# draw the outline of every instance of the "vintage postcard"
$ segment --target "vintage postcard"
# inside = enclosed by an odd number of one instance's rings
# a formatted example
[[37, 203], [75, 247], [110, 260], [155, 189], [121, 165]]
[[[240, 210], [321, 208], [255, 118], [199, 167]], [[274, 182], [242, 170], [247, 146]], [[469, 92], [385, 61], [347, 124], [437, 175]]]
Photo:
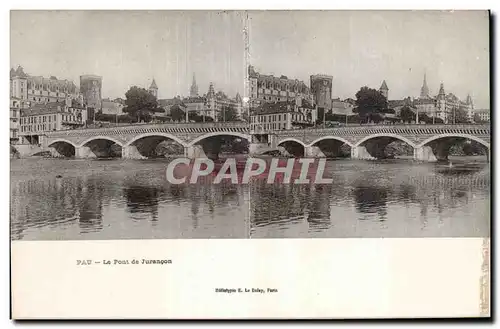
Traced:
[[139, 11], [12, 10], [10, 14], [10, 220], [12, 288], [12, 319], [217, 319], [490, 317], [489, 241], [491, 232], [490, 13], [486, 11]]

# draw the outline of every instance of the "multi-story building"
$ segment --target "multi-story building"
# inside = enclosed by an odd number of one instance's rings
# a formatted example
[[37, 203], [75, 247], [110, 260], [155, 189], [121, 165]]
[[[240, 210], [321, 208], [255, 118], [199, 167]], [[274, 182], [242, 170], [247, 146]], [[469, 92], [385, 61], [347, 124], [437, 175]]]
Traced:
[[21, 144], [38, 144], [41, 142], [40, 138], [46, 132], [50, 131], [74, 129], [85, 125], [87, 118], [87, 110], [83, 105], [74, 100], [67, 99], [67, 102], [55, 102], [44, 104], [35, 104], [28, 109], [21, 109], [19, 135]]
[[322, 108], [326, 111], [329, 111], [332, 107], [332, 83], [333, 77], [329, 75], [310, 75], [310, 89], [313, 96], [314, 102], [318, 108]]
[[102, 77], [95, 75], [81, 75], [80, 78], [80, 91], [83, 97], [83, 101], [85, 105], [94, 110], [100, 110], [102, 105]]
[[26, 104], [26, 102], [24, 102], [20, 99], [11, 97], [10, 102], [10, 143], [13, 144], [17, 144], [19, 140], [19, 133], [20, 115], [21, 109], [25, 108]]
[[123, 115], [123, 108], [126, 106], [117, 100], [103, 99], [101, 104], [101, 109], [103, 114], [119, 115]]
[[256, 131], [284, 130], [299, 128], [302, 126], [312, 126], [317, 119], [317, 109], [302, 103], [299, 97], [297, 101], [291, 102], [266, 103], [261, 105], [250, 117], [250, 124], [251, 130]]
[[249, 74], [249, 99], [249, 105], [251, 109], [258, 108], [262, 103], [277, 102], [284, 102], [293, 101], [298, 97], [306, 99], [312, 103], [313, 99], [309, 89], [304, 82], [296, 79], [290, 79], [285, 76], [276, 77], [272, 75], [264, 75], [259, 73], [254, 70], [253, 66], [249, 66], [248, 72]]
[[389, 101], [389, 107], [395, 109], [397, 114], [401, 106], [398, 105], [408, 105], [414, 108], [417, 113], [421, 114], [425, 113], [429, 117], [439, 119], [439, 122], [448, 123], [453, 123], [456, 118], [458, 111], [462, 111], [466, 113], [467, 121], [473, 122], [474, 118], [474, 104], [470, 95], [467, 96], [465, 101], [460, 100], [457, 96], [452, 93], [446, 94], [443, 82], [440, 85], [438, 96], [432, 97], [428, 87], [425, 73], [420, 93], [420, 97], [409, 102], [401, 99], [402, 104], [395, 104], [393, 100]]
[[477, 121], [484, 122], [490, 122], [490, 110], [488, 109], [479, 109], [475, 111], [475, 118], [476, 116], [479, 120]]
[[355, 106], [353, 103], [346, 100], [340, 100], [340, 98], [335, 98], [337, 99], [332, 99], [331, 104], [332, 105], [331, 112], [332, 114], [345, 115], [353, 115], [353, 108], [354, 110]]
[[10, 76], [11, 96], [23, 100], [31, 103], [29, 104], [55, 102], [63, 102], [68, 98], [75, 99], [79, 99], [80, 95], [76, 86], [73, 81], [57, 79], [54, 75], [49, 78], [45, 78], [41, 76], [31, 76], [25, 73], [22, 67], [18, 66], [17, 70], [11, 69], [10, 72]]
[[216, 93], [212, 81], [209, 86], [209, 89], [205, 97], [206, 101], [205, 106], [205, 114], [211, 116], [216, 121], [218, 121], [219, 115], [223, 110], [225, 108], [230, 108], [234, 110], [238, 118], [241, 118], [242, 114], [242, 99], [238, 92], [234, 99], [230, 98], [222, 92], [220, 91]]

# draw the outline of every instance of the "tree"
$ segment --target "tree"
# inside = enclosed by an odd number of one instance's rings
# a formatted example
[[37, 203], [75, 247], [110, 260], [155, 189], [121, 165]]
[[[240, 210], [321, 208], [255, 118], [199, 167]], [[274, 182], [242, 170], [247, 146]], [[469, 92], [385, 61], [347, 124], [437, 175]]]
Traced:
[[469, 121], [469, 119], [466, 111], [462, 108], [456, 108], [455, 111], [455, 123], [468, 123]]
[[184, 121], [185, 119], [185, 112], [181, 107], [181, 106], [182, 105], [176, 104], [172, 106], [170, 110], [170, 115], [173, 121]]
[[154, 114], [158, 112], [164, 112], [164, 109], [158, 107], [158, 103], [156, 97], [147, 91], [146, 89], [133, 86], [126, 93], [125, 107], [123, 108], [123, 112], [127, 113], [131, 116], [137, 118], [138, 123], [142, 120], [147, 122], [151, 120]]
[[433, 122], [433, 121], [432, 117], [429, 117], [425, 112], [423, 113], [419, 113], [419, 121], [422, 122], [426, 123], [427, 124], [432, 124]]
[[[403, 106], [405, 107], [401, 108], [400, 115], [400, 117], [403, 122], [411, 122], [416, 120], [416, 115], [409, 106]], [[420, 121], [420, 118], [419, 119]]]
[[238, 121], [238, 116], [236, 111], [233, 107], [229, 106], [223, 106], [221, 110], [218, 114], [218, 121], [226, 122], [237, 121]]
[[378, 117], [374, 115], [376, 114], [383, 113], [386, 108], [387, 110], [387, 98], [378, 91], [374, 89], [369, 88], [365, 86], [360, 89], [356, 94], [356, 106], [353, 110], [354, 113], [358, 113], [361, 119], [367, 122], [371, 119], [375, 119]]

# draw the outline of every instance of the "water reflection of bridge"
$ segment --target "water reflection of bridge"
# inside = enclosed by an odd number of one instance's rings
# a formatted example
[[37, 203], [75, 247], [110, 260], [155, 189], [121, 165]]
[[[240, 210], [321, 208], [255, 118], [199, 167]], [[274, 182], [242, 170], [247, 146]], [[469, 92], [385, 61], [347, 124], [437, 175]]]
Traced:
[[50, 179], [31, 179], [12, 182], [11, 187], [11, 236], [13, 240], [23, 239], [25, 229], [36, 228], [78, 225], [80, 234], [100, 232], [104, 227], [103, 220], [105, 208], [109, 206], [118, 207], [124, 204], [129, 215], [132, 220], [149, 220], [154, 227], [159, 219], [159, 209], [163, 203], [175, 204], [179, 205], [187, 204], [191, 212], [192, 226], [196, 228], [200, 216], [207, 216], [217, 217], [214, 210], [232, 205], [236, 208], [241, 207], [245, 202], [246, 186], [229, 184], [179, 185], [168, 185], [162, 180], [142, 182], [140, 177], [130, 181], [118, 181], [103, 175], [94, 177], [84, 176], [58, 178]]
[[420, 207], [421, 216], [427, 216], [430, 207], [440, 214], [444, 209], [454, 208], [459, 204], [467, 204], [478, 195], [489, 195], [490, 183], [489, 175], [479, 171], [468, 175], [447, 175], [439, 173], [434, 174], [424, 173], [398, 180], [386, 181], [382, 184], [376, 184], [363, 177], [353, 180], [344, 179], [341, 183], [333, 185], [268, 185], [263, 182], [251, 186], [251, 222], [254, 227], [271, 226], [279, 226], [285, 223], [290, 224], [307, 222], [310, 230], [326, 230], [335, 223], [340, 214], [334, 212], [340, 208], [347, 208], [354, 207], [359, 215], [359, 219], [375, 218], [379, 220], [386, 220], [389, 204], [396, 203]]

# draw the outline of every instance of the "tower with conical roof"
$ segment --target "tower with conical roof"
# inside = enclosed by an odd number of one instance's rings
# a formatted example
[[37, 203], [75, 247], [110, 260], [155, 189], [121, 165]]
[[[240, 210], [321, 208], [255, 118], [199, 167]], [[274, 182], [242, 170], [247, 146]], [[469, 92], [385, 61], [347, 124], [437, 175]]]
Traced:
[[158, 97], [158, 88], [154, 78], [153, 78], [152, 82], [149, 88], [149, 91], [153, 96]]
[[388, 93], [389, 89], [385, 80], [383, 80], [382, 84], [379, 90], [381, 94], [385, 96], [387, 100], [388, 98]]
[[194, 75], [193, 73], [193, 77], [192, 84], [190, 88], [190, 97], [197, 97], [199, 96], [198, 91], [198, 87], [196, 83], [195, 73]]
[[444, 99], [446, 96], [444, 88], [444, 84], [442, 83], [441, 82], [439, 92], [437, 98], [440, 99]]
[[466, 104], [471, 106], [472, 108], [473, 106], [473, 102], [471, 97], [470, 94], [468, 94], [466, 100]]
[[210, 82], [208, 91], [207, 96], [208, 99], [214, 98], [215, 97], [215, 93], [214, 86], [212, 82]]
[[448, 123], [449, 115], [449, 110], [446, 105], [446, 96], [443, 83], [440, 84], [439, 92], [436, 98], [436, 114], [437, 118], [440, 118], [443, 122], [444, 123]]
[[424, 73], [423, 85], [422, 85], [420, 94], [420, 98], [421, 98], [425, 99], [430, 98], [429, 93], [429, 89], [427, 85], [426, 78], [426, 74]]

